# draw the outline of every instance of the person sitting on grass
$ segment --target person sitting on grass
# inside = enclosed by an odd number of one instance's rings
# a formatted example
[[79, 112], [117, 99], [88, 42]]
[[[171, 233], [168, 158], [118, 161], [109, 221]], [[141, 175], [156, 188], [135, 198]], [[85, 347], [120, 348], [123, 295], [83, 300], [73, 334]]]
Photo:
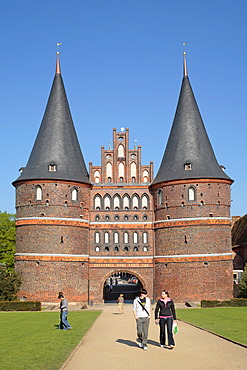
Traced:
[[59, 329], [64, 330], [69, 330], [72, 328], [68, 322], [67, 318], [68, 314], [68, 300], [66, 299], [65, 298], [63, 293], [61, 292], [59, 292], [58, 299], [60, 299], [60, 320]]

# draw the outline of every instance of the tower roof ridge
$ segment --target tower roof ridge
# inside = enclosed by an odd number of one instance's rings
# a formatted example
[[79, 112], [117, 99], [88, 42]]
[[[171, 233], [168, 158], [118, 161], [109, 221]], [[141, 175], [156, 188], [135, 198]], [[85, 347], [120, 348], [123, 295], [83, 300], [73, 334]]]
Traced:
[[90, 184], [88, 174], [77, 136], [71, 114], [61, 73], [60, 66], [60, 61], [57, 57], [56, 66], [56, 72], [43, 118], [31, 153], [27, 164], [16, 181], [40, 179], [48, 179], [74, 181]]

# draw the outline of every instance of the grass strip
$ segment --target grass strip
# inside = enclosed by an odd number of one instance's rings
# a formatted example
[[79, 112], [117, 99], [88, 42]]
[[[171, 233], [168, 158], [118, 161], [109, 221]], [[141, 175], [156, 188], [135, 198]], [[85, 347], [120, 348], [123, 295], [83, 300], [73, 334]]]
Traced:
[[247, 307], [219, 307], [215, 308], [195, 309], [177, 309], [177, 315], [179, 319], [197, 326], [210, 331], [224, 337], [234, 341], [242, 344], [247, 345]]
[[62, 365], [69, 356], [73, 350], [78, 344], [99, 315], [101, 311], [73, 311], [69, 313], [68, 320], [73, 329], [69, 331], [65, 331], [56, 329], [59, 319], [59, 312], [0, 312], [0, 340], [1, 344], [0, 349], [0, 366], [1, 370], [25, 370], [53, 370], [60, 369]]

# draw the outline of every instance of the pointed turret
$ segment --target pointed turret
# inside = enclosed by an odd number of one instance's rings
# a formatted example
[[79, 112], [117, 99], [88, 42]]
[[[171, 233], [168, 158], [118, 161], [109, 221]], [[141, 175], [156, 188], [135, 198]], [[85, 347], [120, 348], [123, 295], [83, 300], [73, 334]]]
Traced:
[[184, 52], [184, 73], [181, 90], [175, 115], [167, 145], [159, 170], [152, 184], [160, 183], [174, 180], [193, 179], [207, 178], [222, 179], [226, 179], [232, 181], [224, 172], [222, 168], [217, 162], [214, 152], [209, 139], [196, 102], [188, 76], [186, 59], [186, 55]]
[[69, 106], [61, 74], [60, 65], [59, 53], [57, 53], [56, 70], [55, 76], [46, 108], [40, 128], [30, 156], [27, 164], [18, 179], [14, 182], [26, 180], [47, 179], [75, 181], [83, 183], [89, 184], [88, 174], [78, 140], [71, 115]]

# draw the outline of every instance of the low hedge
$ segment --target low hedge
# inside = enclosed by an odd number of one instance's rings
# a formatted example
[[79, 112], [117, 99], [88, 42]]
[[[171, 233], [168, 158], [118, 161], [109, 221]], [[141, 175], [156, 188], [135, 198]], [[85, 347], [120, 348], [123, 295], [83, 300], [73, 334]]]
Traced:
[[219, 307], [246, 307], [247, 305], [247, 299], [243, 298], [237, 298], [233, 299], [224, 301], [214, 300], [202, 300], [201, 302], [201, 306], [202, 308]]
[[0, 311], [41, 311], [41, 302], [33, 301], [0, 301]]

